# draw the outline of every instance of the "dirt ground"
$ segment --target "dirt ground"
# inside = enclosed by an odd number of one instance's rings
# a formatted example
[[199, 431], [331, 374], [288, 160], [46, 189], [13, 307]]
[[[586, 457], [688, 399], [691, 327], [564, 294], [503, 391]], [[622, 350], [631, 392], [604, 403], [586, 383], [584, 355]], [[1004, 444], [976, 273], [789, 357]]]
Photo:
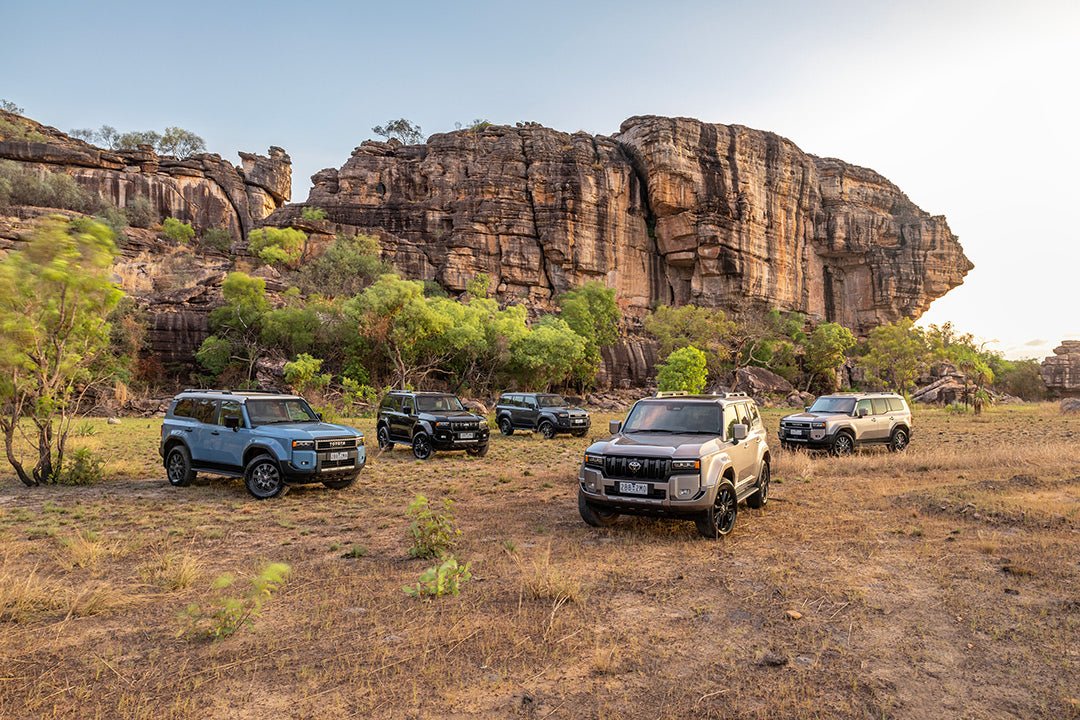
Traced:
[[[588, 439], [495, 436], [486, 459], [450, 453], [420, 464], [404, 448], [381, 454], [375, 447], [358, 483], [344, 492], [311, 486], [263, 503], [250, 498], [239, 481], [216, 479], [185, 488], [170, 488], [157, 464], [158, 421], [91, 422], [75, 441], [109, 457], [109, 480], [96, 486], [25, 489], [6, 470], [0, 483], [0, 717], [23, 718], [505, 718], [1080, 718], [1080, 420], [1049, 405], [991, 408], [981, 418], [919, 408], [912, 446], [902, 456], [875, 449], [842, 460], [781, 451], [774, 439], [780, 412], [767, 412], [775, 462], [772, 499], [762, 511], [741, 507], [734, 534], [720, 541], [701, 540], [690, 522], [627, 519], [605, 531], [584, 526], [576, 510], [576, 472]], [[409, 557], [407, 506], [418, 491], [436, 502], [451, 497], [461, 534], [455, 554], [474, 574], [458, 596], [421, 601], [402, 592], [433, 562]], [[290, 564], [291, 577], [235, 635], [214, 642], [194, 633], [185, 608], [242, 590], [269, 561]], [[228, 589], [216, 580], [228, 572], [237, 579]], [[372, 420], [358, 422], [373, 444]], [[597, 415], [596, 437], [610, 416]]]

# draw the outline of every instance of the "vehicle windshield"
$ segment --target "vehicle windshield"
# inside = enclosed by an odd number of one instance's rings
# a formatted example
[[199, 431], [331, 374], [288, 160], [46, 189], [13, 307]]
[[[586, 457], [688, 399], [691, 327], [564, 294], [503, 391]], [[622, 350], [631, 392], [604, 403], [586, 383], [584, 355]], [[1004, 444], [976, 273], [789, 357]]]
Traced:
[[624, 432], [652, 432], [723, 435], [720, 405], [713, 403], [698, 402], [690, 403], [683, 401], [673, 400], [664, 402], [641, 402], [634, 406], [629, 415], [624, 426]]
[[851, 414], [855, 406], [855, 400], [852, 398], [834, 397], [821, 397], [816, 400], [810, 408], [810, 412], [817, 413], [838, 413]]
[[450, 395], [437, 395], [433, 396], [420, 395], [416, 396], [417, 411], [424, 412], [457, 411], [465, 410], [460, 401], [456, 396]]
[[301, 423], [310, 422], [319, 422], [318, 416], [302, 398], [288, 398], [268, 399], [260, 398], [247, 400], [246, 405], [249, 417], [253, 426], [281, 423], [297, 422]]
[[564, 398], [558, 395], [538, 395], [537, 397], [538, 403], [540, 407], [564, 407], [568, 405]]

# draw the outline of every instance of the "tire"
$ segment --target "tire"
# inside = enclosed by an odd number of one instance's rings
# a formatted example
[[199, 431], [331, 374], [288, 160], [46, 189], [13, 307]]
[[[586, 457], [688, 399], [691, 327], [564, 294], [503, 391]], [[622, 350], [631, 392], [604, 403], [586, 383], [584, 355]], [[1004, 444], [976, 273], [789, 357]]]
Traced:
[[484, 444], [473, 447], [466, 448], [466, 452], [469, 456], [476, 457], [484, 457], [488, 452], [489, 446], [488, 444]]
[[695, 520], [699, 534], [708, 539], [715, 539], [727, 535], [733, 530], [737, 517], [738, 501], [734, 486], [730, 481], [724, 480], [718, 488], [713, 507], [708, 510]]
[[196, 478], [197, 473], [192, 468], [190, 454], [186, 447], [178, 444], [172, 447], [167, 454], [165, 464], [168, 482], [175, 487], [184, 487], [190, 485]]
[[417, 432], [413, 438], [412, 449], [414, 457], [419, 460], [425, 461], [432, 457], [434, 453], [430, 438], [425, 432]]
[[909, 443], [910, 439], [908, 431], [904, 428], [897, 428], [892, 431], [888, 447], [891, 452], [901, 452], [905, 450]]
[[584, 522], [593, 527], [609, 527], [618, 521], [619, 513], [609, 510], [599, 508], [588, 502], [583, 491], [579, 488], [578, 499], [578, 506], [580, 515]]
[[758, 509], [763, 507], [768, 504], [771, 475], [771, 470], [769, 461], [765, 459], [762, 464], [758, 479], [758, 490], [747, 498], [747, 506], [753, 509]]
[[358, 474], [354, 474], [337, 480], [325, 480], [321, 483], [326, 487], [333, 490], [342, 490], [348, 488], [356, 481]]
[[504, 416], [504, 417], [500, 419], [498, 423], [501, 434], [505, 436], [512, 436], [514, 433], [514, 429], [509, 417]]
[[586, 435], [588, 431], [586, 430], [582, 430], [578, 431], [573, 431], [572, 433], [573, 437], [581, 438], [582, 437], [586, 436]]
[[286, 485], [278, 463], [269, 454], [260, 454], [253, 458], [247, 465], [245, 469], [245, 485], [251, 495], [260, 500], [270, 499], [279, 496], [285, 491]]
[[855, 450], [855, 439], [849, 431], [840, 431], [835, 436], [830, 450], [831, 454], [838, 457], [847, 456], [853, 454]]
[[384, 425], [379, 427], [377, 434], [377, 439], [378, 447], [383, 451], [389, 451], [393, 450], [395, 443], [390, 440], [388, 426]]
[[544, 421], [540, 423], [538, 430], [543, 437], [548, 440], [555, 438], [557, 433], [554, 425], [548, 421]]

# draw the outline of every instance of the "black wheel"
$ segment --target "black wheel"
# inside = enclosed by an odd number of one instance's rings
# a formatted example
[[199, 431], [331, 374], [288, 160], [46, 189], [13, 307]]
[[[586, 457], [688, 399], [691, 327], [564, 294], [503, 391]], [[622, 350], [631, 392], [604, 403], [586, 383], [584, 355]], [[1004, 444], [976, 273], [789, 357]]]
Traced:
[[358, 474], [354, 474], [339, 479], [331, 480], [324, 480], [323, 485], [328, 488], [335, 490], [342, 490], [348, 488], [354, 483], [358, 476]]
[[539, 427], [539, 431], [545, 439], [553, 439], [556, 435], [556, 430], [553, 424], [548, 421], [543, 421]]
[[771, 475], [770, 462], [766, 459], [763, 461], [758, 480], [757, 491], [747, 498], [747, 506], [753, 509], [763, 508], [768, 503]]
[[583, 491], [579, 488], [578, 499], [578, 504], [579, 512], [584, 522], [593, 527], [607, 527], [613, 524], [618, 520], [619, 514], [614, 511], [600, 508], [588, 502]]
[[394, 443], [390, 439], [389, 431], [387, 426], [384, 425], [378, 428], [377, 437], [378, 447], [383, 451], [391, 451], [394, 447]]
[[188, 486], [196, 479], [196, 472], [192, 468], [190, 454], [184, 445], [176, 445], [169, 450], [165, 464], [167, 472], [167, 477], [171, 485], [178, 487]]
[[732, 531], [737, 517], [738, 503], [735, 489], [731, 482], [725, 480], [718, 488], [716, 498], [713, 506], [695, 521], [699, 533], [705, 538], [712, 539], [727, 535]]
[[577, 430], [572, 432], [573, 436], [578, 438], [583, 437], [587, 434], [588, 430]]
[[500, 419], [498, 423], [500, 431], [504, 436], [512, 436], [514, 433], [514, 429], [511, 421], [509, 417], [504, 416], [504, 417]]
[[831, 452], [834, 456], [840, 457], [849, 455], [853, 453], [855, 448], [855, 443], [854, 438], [848, 431], [842, 431], [837, 433], [832, 443]]
[[426, 433], [420, 432], [414, 435], [412, 447], [414, 457], [420, 460], [428, 460], [434, 453], [430, 438]]
[[466, 452], [469, 456], [478, 457], [485, 457], [488, 451], [489, 445], [485, 443], [486, 444], [466, 448]]
[[245, 484], [251, 495], [260, 500], [270, 499], [283, 493], [286, 486], [280, 469], [277, 463], [270, 455], [263, 454], [255, 457], [247, 465], [245, 471]]
[[903, 428], [895, 428], [890, 436], [889, 449], [894, 452], [900, 452], [906, 449], [909, 443], [909, 436], [907, 430]]

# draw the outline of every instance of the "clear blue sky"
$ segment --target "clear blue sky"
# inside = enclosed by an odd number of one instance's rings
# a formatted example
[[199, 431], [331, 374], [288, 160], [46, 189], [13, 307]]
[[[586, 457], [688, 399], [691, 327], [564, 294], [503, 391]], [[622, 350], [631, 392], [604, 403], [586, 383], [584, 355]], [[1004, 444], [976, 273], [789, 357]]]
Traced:
[[122, 130], [182, 125], [204, 136], [210, 149], [235, 162], [237, 150], [264, 152], [269, 145], [282, 145], [294, 160], [294, 200], [304, 200], [313, 171], [342, 164], [375, 124], [404, 115], [432, 134], [481, 117], [500, 124], [529, 120], [564, 130], [611, 134], [633, 114], [682, 115], [776, 131], [806, 150], [874, 168], [898, 184], [921, 208], [947, 217], [976, 266], [965, 284], [934, 304], [926, 321], [952, 320], [1012, 356], [1043, 355], [1063, 337], [1080, 338], [1080, 231], [1075, 212], [1080, 205], [1080, 101], [1080, 1], [1025, 2], [678, 2], [417, 2], [411, 3], [65, 2], [1, 0], [0, 95], [26, 108], [28, 116], [63, 129], [111, 124]]

